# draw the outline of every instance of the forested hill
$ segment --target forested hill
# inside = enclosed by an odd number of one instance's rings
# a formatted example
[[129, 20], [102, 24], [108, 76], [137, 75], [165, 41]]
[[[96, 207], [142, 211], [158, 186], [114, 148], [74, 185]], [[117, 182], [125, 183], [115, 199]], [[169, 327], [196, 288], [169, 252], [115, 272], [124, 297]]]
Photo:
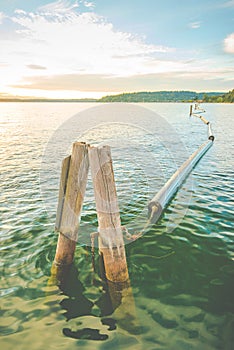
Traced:
[[234, 88], [233, 90], [228, 92], [229, 93], [223, 94], [220, 96], [208, 96], [206, 93], [203, 98], [203, 102], [207, 102], [228, 103], [234, 103]]
[[225, 95], [220, 92], [211, 92], [207, 93], [201, 92], [199, 93], [191, 91], [156, 91], [154, 92], [144, 92], [128, 93], [124, 93], [117, 95], [111, 95], [103, 97], [97, 101], [102, 102], [192, 102], [198, 100], [202, 101], [205, 94], [206, 98], [213, 97], [217, 97]]

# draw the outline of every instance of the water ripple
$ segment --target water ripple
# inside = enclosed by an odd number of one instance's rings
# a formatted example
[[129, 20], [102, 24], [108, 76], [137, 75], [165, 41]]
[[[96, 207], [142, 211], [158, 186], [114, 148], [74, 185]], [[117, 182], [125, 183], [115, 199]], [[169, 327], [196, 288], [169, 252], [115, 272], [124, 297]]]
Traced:
[[[233, 168], [233, 147], [226, 139], [233, 139], [232, 105], [207, 105], [207, 115], [215, 126], [217, 137], [213, 146], [200, 162], [175, 196], [157, 225], [150, 227], [143, 237], [126, 246], [129, 270], [138, 324], [132, 327], [132, 318], [123, 310], [111, 310], [107, 289], [103, 284], [97, 272], [93, 272], [89, 245], [90, 241], [89, 233], [98, 227], [93, 192], [89, 182], [81, 220], [80, 238], [84, 246], [76, 247], [75, 266], [71, 274], [70, 284], [59, 291], [50, 281], [51, 267], [55, 253], [57, 236], [54, 232], [54, 226], [58, 189], [58, 177], [48, 179], [46, 197], [51, 205], [52, 215], [47, 214], [44, 200], [41, 196], [39, 176], [42, 156], [45, 145], [55, 129], [72, 114], [87, 107], [79, 104], [29, 104], [1, 104], [0, 127], [3, 136], [0, 142], [2, 152], [0, 165], [1, 183], [0, 199], [1, 283], [1, 315], [0, 332], [2, 336], [1, 347], [7, 350], [17, 347], [39, 350], [45, 347], [75, 350], [79, 347], [89, 350], [91, 342], [86, 338], [93, 336], [94, 347], [103, 350], [114, 348], [143, 349], [231, 349], [233, 344], [232, 331], [234, 323], [233, 283], [234, 279], [233, 212], [234, 175]], [[130, 146], [124, 144], [113, 149], [113, 160], [122, 222], [134, 233], [145, 222], [147, 214], [147, 203], [187, 157], [182, 149], [172, 156], [164, 146], [157, 141], [157, 135], [120, 127], [110, 132], [108, 126], [98, 133], [91, 130], [89, 135], [93, 142], [109, 133], [108, 139], [127, 136]], [[201, 130], [201, 123], [187, 121], [188, 104], [150, 104], [146, 106], [160, 113], [174, 126], [188, 153], [192, 153], [203, 141], [206, 136]], [[178, 141], [174, 138], [171, 142], [176, 149]], [[142, 164], [143, 158], [147, 166], [147, 174]], [[225, 116], [225, 128], [222, 121]], [[98, 266], [98, 255], [95, 259]], [[57, 166], [56, 162], [49, 166]]]

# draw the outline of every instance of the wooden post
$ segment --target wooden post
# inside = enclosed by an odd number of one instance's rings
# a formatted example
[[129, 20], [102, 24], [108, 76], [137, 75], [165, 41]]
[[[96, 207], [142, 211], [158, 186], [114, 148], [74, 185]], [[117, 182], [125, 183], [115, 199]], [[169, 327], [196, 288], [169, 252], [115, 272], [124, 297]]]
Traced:
[[56, 223], [56, 230], [60, 232], [59, 234], [55, 259], [55, 263], [59, 265], [68, 265], [72, 263], [78, 236], [78, 232], [80, 217], [87, 180], [89, 164], [88, 155], [88, 146], [84, 143], [76, 142], [73, 144], [72, 155], [69, 157], [65, 158], [62, 164], [62, 170], [61, 175], [59, 196]]
[[193, 111], [193, 105], [190, 105], [190, 117], [192, 115]]
[[99, 227], [99, 253], [103, 256], [106, 278], [111, 281], [116, 282], [123, 282], [129, 279], [128, 273], [123, 236], [122, 233], [120, 217], [115, 184], [110, 147], [108, 146], [104, 146], [102, 147], [89, 147], [89, 158], [94, 190]]

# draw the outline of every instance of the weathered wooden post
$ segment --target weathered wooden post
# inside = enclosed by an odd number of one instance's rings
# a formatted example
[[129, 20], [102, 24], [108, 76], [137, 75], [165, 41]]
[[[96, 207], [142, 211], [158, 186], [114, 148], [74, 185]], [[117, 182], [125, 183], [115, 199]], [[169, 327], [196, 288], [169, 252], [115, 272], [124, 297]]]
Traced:
[[93, 183], [99, 227], [98, 229], [99, 235], [99, 251], [103, 258], [105, 270], [106, 278], [111, 281], [116, 282], [123, 282], [129, 279], [126, 259], [125, 250], [119, 211], [112, 163], [110, 147], [108, 146], [103, 146], [101, 147], [89, 147], [89, 159]]
[[59, 234], [56, 253], [54, 262], [58, 265], [68, 265], [72, 263], [74, 255], [76, 244], [78, 237], [78, 232], [80, 217], [87, 180], [89, 164], [88, 153], [88, 147], [85, 143], [75, 142], [73, 145], [71, 156], [65, 158], [62, 164], [62, 170], [61, 174], [59, 196], [56, 221], [55, 227]]
[[190, 115], [189, 113], [190, 117], [193, 113], [193, 105], [190, 105]]

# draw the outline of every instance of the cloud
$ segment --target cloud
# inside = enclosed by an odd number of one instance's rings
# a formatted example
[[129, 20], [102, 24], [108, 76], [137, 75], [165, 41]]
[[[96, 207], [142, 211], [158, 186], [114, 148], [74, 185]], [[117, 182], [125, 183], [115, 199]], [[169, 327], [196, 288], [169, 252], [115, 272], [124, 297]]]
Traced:
[[89, 9], [91, 10], [95, 8], [95, 4], [94, 3], [90, 1], [80, 0], [73, 1], [65, 0], [57, 0], [57, 1], [47, 4], [43, 6], [39, 7], [39, 11], [44, 13], [51, 12], [63, 13], [68, 12], [72, 10], [76, 9], [79, 7], [84, 6], [84, 8]]
[[94, 91], [99, 92], [107, 91], [112, 92], [135, 91], [144, 89], [147, 90], [158, 90], [158, 82], [162, 87], [162, 84], [168, 84], [168, 80], [173, 87], [172, 81], [181, 81], [181, 85], [185, 82], [192, 81], [201, 83], [201, 81], [217, 81], [222, 82], [229, 81], [233, 71], [232, 69], [212, 68], [208, 69], [202, 68], [204, 69], [192, 71], [188, 70], [187, 71], [183, 70], [171, 72], [166, 72], [151, 74], [134, 75], [129, 77], [120, 77], [98, 74], [61, 74], [48, 77], [49, 76], [35, 76], [26, 78], [24, 83], [11, 86], [14, 88], [53, 91], [77, 91], [90, 92]]
[[21, 9], [16, 9], [14, 12], [16, 14], [21, 15], [25, 15], [28, 13], [23, 10]]
[[201, 22], [197, 21], [198, 22], [193, 22], [189, 23], [189, 27], [193, 29], [197, 29], [200, 28], [201, 24]]
[[220, 7], [229, 8], [230, 8], [234, 7], [234, 0], [229, 0], [231, 1], [228, 1], [220, 5]]
[[[92, 12], [79, 12], [73, 3], [71, 6], [69, 2], [58, 1], [43, 7], [37, 12], [33, 13], [27, 13], [17, 10], [16, 14], [10, 19], [21, 27], [15, 32], [19, 37], [14, 44], [14, 60], [17, 60], [17, 52], [22, 51], [22, 46], [32, 61], [38, 60], [42, 66], [46, 66], [51, 75], [55, 73], [84, 72], [90, 74], [113, 74], [122, 76], [133, 75], [137, 73], [147, 73], [149, 69], [157, 70], [157, 65], [153, 64], [156, 54], [162, 55], [173, 51], [173, 49], [159, 45], [150, 45], [145, 43], [143, 38], [130, 33], [116, 30], [111, 23], [104, 18]], [[9, 43], [8, 54], [12, 47], [12, 43]], [[21, 56], [18, 63], [22, 61]]]
[[2, 23], [4, 16], [5, 18], [4, 14], [5, 13], [0, 12], [0, 24]]
[[59, 0], [54, 2], [46, 4], [46, 5], [39, 7], [39, 12], [44, 13], [50, 13], [54, 12], [59, 13], [63, 13], [68, 12], [79, 7], [79, 3], [80, 2], [76, 1], [73, 3], [71, 3], [70, 1], [60, 0]]
[[84, 1], [84, 6], [90, 9], [92, 9], [96, 6], [95, 5], [93, 2], [85, 1]]
[[[13, 16], [8, 16], [8, 20], [11, 24], [12, 32], [4, 41], [0, 37], [0, 46], [5, 47], [1, 54], [1, 62], [7, 62], [8, 66], [1, 69], [0, 89], [5, 91], [9, 89], [25, 89], [25, 93], [42, 94], [42, 91], [49, 94], [55, 93], [62, 94], [63, 90], [75, 95], [77, 91], [90, 93], [95, 91], [106, 92], [135, 91], [139, 89], [158, 89], [160, 83], [162, 88], [172, 87], [173, 78], [178, 83], [179, 79], [189, 81], [200, 78], [204, 80], [209, 78], [210, 67], [221, 65], [205, 60], [187, 59], [197, 57], [194, 52], [179, 51], [174, 48], [160, 45], [148, 44], [145, 38], [125, 31], [121, 31], [114, 27], [112, 23], [103, 17], [93, 12], [91, 2], [85, 1], [64, 1], [60, 0], [41, 7], [36, 11], [30, 13], [17, 8]], [[201, 22], [191, 22], [191, 28], [197, 29]], [[219, 79], [223, 80], [227, 73], [219, 72]], [[215, 78], [215, 73], [210, 72], [210, 77]], [[180, 55], [186, 56], [186, 59], [180, 59]]]
[[[124, 89], [130, 90], [134, 90], [141, 87], [148, 87], [156, 86], [156, 78], [161, 74], [154, 74], [134, 75], [130, 77], [116, 77], [107, 75], [97, 74], [63, 74], [65, 75], [43, 76], [36, 76], [25, 78], [25, 83], [21, 84], [14, 85], [10, 86], [14, 88], [27, 89], [43, 90], [50, 91], [60, 91], [64, 90], [77, 91], [97, 91], [99, 92], [104, 91], [108, 91], [112, 92], [121, 91]], [[161, 73], [164, 74], [171, 74], [169, 73]]]
[[224, 48], [225, 52], [230, 53], [234, 53], [234, 33], [233, 33], [229, 35], [224, 39]]
[[49, 76], [36, 76], [25, 78], [25, 83], [23, 84], [14, 85], [11, 87], [17, 88], [47, 90], [66, 90], [89, 91], [101, 91], [110, 89], [110, 91], [116, 91], [116, 82], [125, 78], [108, 77], [108, 75], [94, 74], [65, 74], [61, 75]]
[[35, 70], [46, 70], [46, 67], [40, 65], [30, 64], [26, 66], [29, 68]]

